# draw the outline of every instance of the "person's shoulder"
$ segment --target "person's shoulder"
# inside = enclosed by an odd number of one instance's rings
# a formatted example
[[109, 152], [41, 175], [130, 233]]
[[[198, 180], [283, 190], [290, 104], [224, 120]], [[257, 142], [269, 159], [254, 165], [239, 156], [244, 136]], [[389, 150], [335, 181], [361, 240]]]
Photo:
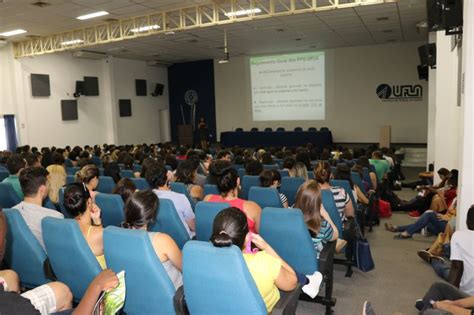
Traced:
[[64, 215], [61, 213], [55, 210], [43, 207], [39, 207], [44, 215], [57, 218], [64, 218]]

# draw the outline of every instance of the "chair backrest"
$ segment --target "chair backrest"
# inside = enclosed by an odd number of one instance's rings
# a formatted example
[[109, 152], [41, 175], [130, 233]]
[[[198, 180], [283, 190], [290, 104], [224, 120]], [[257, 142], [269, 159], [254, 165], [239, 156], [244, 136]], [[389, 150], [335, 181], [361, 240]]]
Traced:
[[277, 132], [284, 132], [285, 130], [286, 129], [282, 127], [278, 127], [277, 130]]
[[355, 210], [357, 204], [351, 187], [349, 181], [345, 180], [339, 180], [334, 179], [330, 180], [330, 185], [333, 186], [338, 186], [343, 188], [346, 193], [347, 194], [348, 194], [351, 199], [353, 207], [354, 207]]
[[140, 190], [146, 190], [150, 188], [149, 184], [148, 183], [145, 178], [131, 178], [132, 182], [134, 183], [136, 188]]
[[208, 242], [192, 241], [185, 245], [183, 252], [183, 278], [186, 303], [191, 314], [224, 314], [228, 315], [241, 314], [267, 314], [265, 305], [244, 260], [240, 249], [235, 246], [224, 248], [217, 248]]
[[257, 132], [260, 130], [258, 128], [254, 127], [253, 128], [252, 127], [250, 131], [253, 132]]
[[107, 266], [116, 272], [125, 271], [126, 295], [124, 310], [127, 314], [175, 314], [173, 303], [173, 299], [175, 292], [173, 284], [167, 274], [154, 250], [147, 232], [139, 230], [131, 230], [110, 226], [105, 229], [103, 239]]
[[236, 128], [235, 131], [238, 132], [243, 132], [243, 128]]
[[66, 167], [66, 171], [67, 175], [74, 175], [81, 169], [78, 167]]
[[357, 185], [362, 192], [363, 194], [367, 194], [367, 192], [365, 188], [361, 177], [359, 173], [357, 172], [351, 172], [351, 179], [354, 184]]
[[254, 187], [256, 186], [250, 188], [249, 192], [248, 199], [257, 203], [262, 209], [266, 207], [274, 207], [278, 208], [282, 207], [282, 205], [278, 190], [274, 188], [266, 187]]
[[321, 193], [322, 201], [322, 203], [324, 207], [330, 216], [331, 219], [338, 229], [339, 234], [339, 238], [342, 238], [343, 232], [343, 227], [342, 223], [337, 207], [335, 203], [334, 198], [332, 191], [327, 189], [323, 189]]
[[227, 203], [222, 202], [211, 202], [201, 201], [196, 204], [195, 213], [196, 239], [202, 241], [209, 241], [212, 234], [213, 221], [219, 212], [231, 206]]
[[98, 167], [98, 168], [101, 167], [102, 167], [102, 161], [100, 157], [96, 156], [92, 156], [91, 159], [92, 163]]
[[263, 165], [264, 170], [271, 170], [273, 169], [278, 170], [280, 168], [278, 164], [267, 164], [269, 165], [265, 164], [267, 165]]
[[204, 187], [204, 196], [216, 194], [220, 194], [219, 193], [217, 186], [218, 185], [210, 184], [205, 184]]
[[371, 182], [370, 172], [369, 168], [365, 167], [363, 167], [363, 176], [364, 180], [368, 183], [370, 189], [373, 189], [372, 180]]
[[261, 186], [259, 176], [254, 176], [246, 175], [241, 178], [241, 185], [242, 189], [241, 194], [243, 199], [248, 199], [248, 195], [251, 187], [256, 186], [258, 187]]
[[49, 282], [44, 273], [43, 264], [47, 257], [45, 252], [26, 224], [18, 209], [3, 209], [8, 226], [6, 238], [6, 243], [5, 260], [9, 268], [14, 270], [18, 274], [24, 287], [33, 288]]
[[142, 170], [142, 165], [138, 164], [134, 164], [133, 167], [133, 171], [136, 172], [141, 172]]
[[297, 192], [299, 188], [304, 182], [305, 181], [303, 178], [295, 177], [283, 177], [281, 183], [280, 192], [284, 194], [285, 194], [288, 199], [288, 202], [290, 206], [294, 204], [295, 202]]
[[324, 132], [328, 132], [329, 130], [329, 128], [327, 127], [322, 127], [321, 126], [320, 131]]
[[170, 182], [170, 187], [172, 191], [179, 193], [184, 194], [190, 203], [193, 209], [194, 209], [195, 204], [193, 198], [191, 197], [189, 192], [184, 183], [178, 182]]
[[115, 182], [114, 182], [112, 177], [108, 176], [99, 176], [99, 182], [98, 186], [96, 190], [99, 192], [104, 193], [108, 193], [108, 194], [112, 193], [113, 190], [115, 186]]
[[308, 179], [315, 179], [315, 176], [313, 171], [309, 171], [307, 172], [308, 176]]
[[304, 130], [300, 127], [296, 127], [295, 126], [294, 131], [298, 132], [302, 132]]
[[73, 175], [67, 175], [66, 178], [66, 184], [70, 184], [75, 182], [75, 176]]
[[47, 253], [53, 270], [59, 281], [65, 283], [72, 291], [75, 300], [80, 300], [83, 296], [89, 285], [96, 276], [101, 272], [101, 268], [80, 230], [78, 223], [73, 219], [62, 219], [47, 217], [42, 220], [42, 231]]
[[18, 195], [15, 191], [13, 187], [10, 183], [1, 183], [0, 181], [0, 206], [3, 208], [11, 208], [16, 205], [22, 201]]
[[337, 169], [337, 167], [335, 166], [330, 166], [331, 172], [331, 174], [335, 175], [334, 174], [336, 173]]
[[317, 128], [313, 127], [309, 127], [308, 130], [310, 132], [316, 132], [317, 130]]
[[60, 187], [62, 188], [59, 188], [58, 197], [58, 202], [60, 210], [60, 211], [64, 216], [66, 218], [74, 218], [64, 206], [64, 187]]
[[64, 162], [66, 168], [74, 167], [73, 166], [73, 165], [72, 161], [68, 158], [66, 158], [65, 160], [65, 164]]
[[95, 201], [101, 210], [101, 217], [103, 226], [106, 227], [111, 225], [119, 227], [125, 219], [124, 210], [124, 203], [120, 195], [100, 193], [95, 196]]
[[182, 249], [185, 243], [190, 240], [188, 230], [185, 226], [186, 223], [183, 222], [179, 216], [172, 201], [168, 199], [160, 199], [159, 204], [158, 215], [154, 223], [149, 226], [150, 231], [166, 233], [175, 241], [180, 249]]
[[99, 172], [99, 176], [105, 176], [105, 172], [104, 168], [100, 167], [98, 167]]
[[0, 182], [4, 180], [5, 178], [9, 177], [10, 174], [8, 170], [2, 170], [4, 169], [0, 170]]
[[264, 208], [261, 215], [261, 221], [260, 234], [275, 250], [279, 255], [299, 273], [309, 275], [318, 270], [318, 262], [316, 258], [316, 252], [312, 240], [305, 223], [303, 215], [300, 209], [270, 208]]
[[55, 206], [51, 200], [50, 200], [48, 196], [43, 202], [43, 207], [53, 210], [57, 210]]
[[134, 171], [132, 170], [121, 170], [120, 175], [123, 178], [134, 178]]
[[239, 168], [238, 170], [237, 168], [238, 175], [241, 180], [242, 180], [242, 179], [245, 175], [245, 168]]
[[263, 130], [266, 132], [271, 132], [274, 130], [270, 127], [267, 127]]
[[285, 177], [289, 177], [289, 173], [288, 170], [284, 170], [280, 169], [278, 171], [280, 174], [281, 178]]

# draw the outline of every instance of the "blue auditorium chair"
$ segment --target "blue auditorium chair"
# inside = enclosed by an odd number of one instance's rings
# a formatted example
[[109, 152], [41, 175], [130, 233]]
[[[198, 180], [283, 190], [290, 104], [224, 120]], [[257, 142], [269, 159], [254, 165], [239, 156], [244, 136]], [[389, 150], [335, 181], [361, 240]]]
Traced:
[[173, 298], [175, 294], [175, 289], [162, 264], [153, 247], [147, 232], [140, 230], [133, 230], [120, 228], [111, 226], [105, 229], [103, 239], [107, 266], [117, 273], [123, 270], [125, 271], [126, 295], [125, 305], [123, 310], [128, 314], [175, 314], [173, 302]]
[[22, 286], [29, 288], [33, 288], [49, 282], [44, 273], [44, 263], [47, 258], [46, 254], [40, 244], [26, 224], [19, 211], [15, 209], [3, 209], [5, 215], [8, 227], [7, 231], [6, 240], [5, 261], [9, 268], [14, 270], [19, 276]]
[[356, 209], [357, 204], [351, 188], [350, 185], [349, 181], [345, 180], [341, 180], [331, 179], [330, 181], [330, 185], [333, 186], [338, 186], [343, 188], [346, 194], [348, 194], [351, 199], [354, 209]]
[[53, 203], [49, 198], [48, 196], [44, 201], [43, 199], [43, 207], [53, 210], [57, 210], [55, 205]]
[[278, 164], [269, 164], [267, 165], [263, 165], [263, 169], [266, 170], [271, 170], [273, 169], [278, 170], [280, 168]]
[[303, 131], [302, 127], [295, 127], [294, 130], [296, 132], [302, 132]]
[[254, 127], [253, 128], [252, 127], [250, 131], [253, 132], [257, 132], [260, 130], [258, 128]]
[[322, 132], [328, 132], [329, 130], [329, 128], [327, 127], [321, 127], [320, 130]]
[[[267, 315], [265, 304], [245, 263], [241, 250], [235, 246], [224, 248], [218, 248], [207, 242], [191, 241], [183, 249], [183, 284], [185, 300], [190, 314], [216, 314], [237, 315], [244, 314]], [[300, 292], [300, 285], [294, 291], [285, 293], [273, 309], [273, 314], [295, 314]]]
[[308, 130], [310, 132], [317, 132], [317, 128], [313, 127], [309, 127]]
[[99, 176], [104, 176], [105, 175], [105, 171], [104, 168], [100, 167], [98, 167], [99, 172]]
[[243, 169], [245, 168], [243, 164], [233, 164], [233, 165], [232, 167], [236, 170], [238, 171], [239, 169]]
[[212, 233], [212, 228], [214, 219], [219, 212], [226, 208], [230, 207], [229, 203], [219, 202], [211, 202], [201, 201], [196, 204], [195, 214], [196, 232], [196, 239], [202, 241], [209, 241]]
[[160, 232], [168, 234], [176, 243], [181, 250], [185, 243], [190, 240], [190, 237], [187, 228], [179, 216], [172, 201], [168, 199], [160, 199], [159, 202], [158, 215], [155, 221], [149, 226], [149, 230], [155, 232]]
[[98, 167], [99, 168], [103, 167], [102, 166], [102, 161], [100, 157], [96, 156], [92, 156], [91, 159], [92, 163]]
[[70, 184], [75, 182], [75, 176], [73, 175], [67, 175], [66, 178], [66, 184]]
[[58, 281], [65, 283], [71, 290], [76, 301], [79, 301], [83, 296], [89, 285], [96, 276], [102, 271], [100, 266], [80, 230], [78, 223], [73, 219], [60, 219], [47, 217], [42, 220], [42, 229], [44, 241], [50, 262]]
[[238, 132], [243, 132], [243, 128], [236, 128], [235, 131]]
[[179, 193], [184, 194], [189, 201], [193, 209], [194, 209], [195, 204], [194, 201], [189, 192], [184, 184], [185, 183], [177, 182], [170, 182], [170, 187], [172, 191]]
[[245, 168], [239, 168], [238, 170], [237, 168], [238, 175], [241, 180], [242, 180], [242, 179], [245, 175]]
[[9, 174], [8, 170], [0, 170], [0, 182], [1, 182], [8, 177], [9, 177], [10, 173]]
[[354, 184], [357, 185], [364, 195], [368, 194], [365, 188], [361, 177], [359, 173], [357, 172], [351, 172], [351, 179]]
[[74, 175], [81, 169], [78, 167], [66, 167], [66, 171], [67, 175]]
[[219, 193], [217, 185], [211, 184], [205, 184], [204, 187], [204, 196], [211, 195], [219, 195]]
[[99, 192], [104, 193], [108, 193], [108, 194], [112, 193], [113, 190], [115, 186], [115, 182], [114, 182], [112, 177], [108, 176], [99, 176], [99, 183], [96, 190]]
[[281, 181], [281, 183], [280, 192], [284, 194], [288, 199], [288, 203], [291, 207], [295, 202], [297, 192], [299, 188], [305, 181], [303, 178], [295, 177], [283, 177]]
[[145, 178], [131, 178], [132, 182], [134, 183], [136, 188], [140, 190], [145, 190], [150, 189], [149, 185]]
[[263, 130], [266, 132], [271, 132], [274, 130], [272, 128], [268, 127], [267, 127]]
[[251, 187], [256, 186], [258, 187], [261, 186], [259, 176], [254, 176], [246, 175], [241, 178], [241, 185], [242, 189], [241, 192], [242, 198], [247, 200], [248, 198], [248, 194]]
[[285, 130], [286, 129], [282, 127], [278, 127], [276, 131], [279, 132], [284, 132]]
[[68, 158], [65, 159], [65, 164], [64, 162], [66, 169], [69, 168], [74, 167], [72, 161]]
[[289, 173], [288, 170], [284, 170], [281, 169], [277, 171], [280, 173], [281, 178], [285, 177], [289, 177]]
[[15, 191], [13, 187], [10, 183], [0, 183], [0, 206], [3, 208], [11, 208], [16, 205], [22, 201], [21, 199]]
[[369, 187], [369, 189], [373, 189], [372, 180], [371, 180], [369, 168], [365, 167], [363, 167], [363, 176], [364, 180], [368, 183]]
[[58, 203], [60, 212], [64, 215], [65, 218], [74, 218], [64, 206], [64, 187], [62, 187], [59, 189], [58, 196]]
[[343, 232], [343, 224], [340, 217], [338, 210], [338, 209], [335, 203], [333, 194], [331, 190], [327, 189], [323, 189], [321, 192], [322, 203], [324, 207], [328, 213], [331, 219], [336, 226], [338, 230], [339, 234], [339, 238], [342, 238]]
[[141, 172], [142, 170], [142, 165], [136, 164], [134, 164], [133, 167], [133, 171], [136, 172]]
[[308, 179], [315, 179], [315, 176], [313, 171], [309, 171], [307, 172], [308, 176]]
[[123, 178], [134, 178], [134, 171], [132, 170], [121, 170], [120, 175]]
[[256, 186], [250, 188], [248, 196], [248, 200], [256, 202], [262, 209], [266, 207], [274, 207], [278, 208], [282, 207], [282, 205], [278, 190], [274, 188], [266, 187], [254, 187]]
[[111, 225], [119, 227], [125, 219], [124, 210], [124, 203], [120, 195], [100, 193], [95, 196], [95, 201], [97, 205], [101, 210], [101, 217], [103, 226], [106, 227]]

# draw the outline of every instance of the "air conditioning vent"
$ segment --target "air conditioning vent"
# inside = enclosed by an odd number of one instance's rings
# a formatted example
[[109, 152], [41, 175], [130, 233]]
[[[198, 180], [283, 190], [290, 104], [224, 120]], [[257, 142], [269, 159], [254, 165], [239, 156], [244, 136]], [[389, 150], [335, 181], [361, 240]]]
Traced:
[[89, 51], [85, 50], [79, 50], [81, 51], [77, 51], [73, 52], [73, 57], [79, 58], [92, 59], [103, 59], [107, 58], [107, 54], [102, 52]]

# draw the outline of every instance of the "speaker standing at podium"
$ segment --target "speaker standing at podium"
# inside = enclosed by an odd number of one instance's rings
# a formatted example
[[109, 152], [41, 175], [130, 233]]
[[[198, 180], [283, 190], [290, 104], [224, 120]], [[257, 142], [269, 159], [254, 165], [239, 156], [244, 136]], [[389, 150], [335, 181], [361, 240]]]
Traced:
[[207, 148], [207, 137], [208, 131], [207, 126], [203, 117], [201, 117], [200, 120], [200, 122], [198, 126], [200, 143], [201, 143], [201, 148], [204, 150], [208, 149]]

